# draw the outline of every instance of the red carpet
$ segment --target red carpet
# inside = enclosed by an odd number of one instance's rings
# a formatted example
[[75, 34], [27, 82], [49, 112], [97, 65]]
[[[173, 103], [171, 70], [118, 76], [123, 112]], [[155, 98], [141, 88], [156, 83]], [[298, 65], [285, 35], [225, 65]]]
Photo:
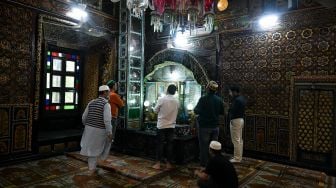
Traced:
[[[122, 175], [138, 180], [142, 181], [146, 180], [150, 178], [154, 178], [156, 177], [167, 171], [165, 169], [159, 170], [153, 169], [152, 167], [155, 163], [154, 161], [148, 160], [142, 158], [130, 156], [129, 155], [117, 154], [112, 154], [107, 158], [105, 163], [103, 164], [98, 164], [99, 167], [112, 171], [114, 171]], [[87, 162], [87, 157], [85, 157], [79, 154], [79, 152], [73, 152], [66, 154], [69, 156], [78, 159], [82, 161]]]

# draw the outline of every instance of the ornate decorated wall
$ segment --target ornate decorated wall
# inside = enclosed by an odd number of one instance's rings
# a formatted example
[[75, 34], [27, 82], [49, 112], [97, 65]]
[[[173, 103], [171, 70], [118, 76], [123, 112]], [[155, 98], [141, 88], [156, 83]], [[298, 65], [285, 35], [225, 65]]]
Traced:
[[33, 49], [34, 29], [34, 24], [35, 16], [31, 11], [11, 5], [0, 3], [0, 24], [4, 26], [0, 28], [0, 89], [0, 128], [0, 156], [6, 155], [12, 153], [26, 152], [31, 150], [32, 122], [32, 93], [34, 85], [32, 81], [34, 77]]
[[[220, 95], [229, 103], [228, 90], [229, 85], [234, 84], [240, 85], [243, 93], [248, 99], [245, 122], [244, 135], [244, 149], [251, 154], [255, 154], [259, 157], [268, 157], [272, 159], [287, 160], [298, 164], [322, 166], [326, 168], [336, 168], [336, 149], [336, 103], [335, 84], [333, 84], [336, 74], [336, 41], [336, 11], [334, 3], [327, 5], [319, 1], [298, 0], [290, 6], [286, 0], [273, 1], [253, 0], [230, 1], [228, 9], [222, 12], [216, 12], [216, 23], [217, 29], [209, 35], [189, 39], [189, 46], [186, 50], [194, 55], [207, 72], [209, 78], [220, 82]], [[167, 48], [168, 35], [165, 30], [161, 33], [154, 33], [148, 23], [147, 30], [146, 59], [150, 59], [159, 51]], [[258, 19], [269, 10], [280, 12], [280, 20], [278, 26], [270, 30], [261, 30], [258, 25]], [[221, 141], [228, 150], [232, 147], [229, 128], [227, 120], [223, 120]]]
[[[220, 65], [220, 81], [223, 87], [220, 93], [224, 96], [228, 94], [225, 88], [231, 84], [237, 84], [241, 86], [243, 94], [248, 98], [248, 102], [246, 114], [246, 123], [244, 131], [244, 148], [247, 150], [267, 153], [288, 158], [293, 157], [292, 151], [296, 149], [297, 145], [292, 145], [293, 137], [301, 134], [301, 138], [300, 143], [307, 143], [310, 137], [322, 139], [325, 138], [312, 133], [303, 135], [308, 136], [306, 142], [302, 138], [302, 133], [297, 131], [308, 132], [311, 130], [318, 130], [301, 119], [300, 125], [306, 128], [301, 130], [293, 129], [293, 111], [298, 110], [297, 106], [298, 100], [297, 96], [293, 96], [292, 90], [294, 87], [293, 77], [297, 76], [304, 77], [308, 84], [316, 77], [326, 78], [335, 76], [336, 48], [335, 44], [336, 26], [336, 9], [317, 9], [303, 10], [285, 14], [281, 17], [280, 26], [276, 29], [269, 31], [262, 31], [252, 24], [248, 27], [237, 28], [237, 32], [225, 32], [225, 28], [220, 35], [220, 53], [219, 57]], [[335, 93], [331, 93], [327, 94], [328, 102], [326, 102], [334, 105]], [[335, 136], [327, 136], [331, 145], [335, 145]], [[329, 112], [327, 119], [335, 120], [335, 114]], [[329, 122], [330, 131], [335, 133], [335, 128]], [[231, 147], [230, 141], [224, 140], [226, 147]], [[226, 126], [225, 132], [227, 139], [229, 136], [229, 131]], [[219, 25], [226, 25], [225, 20]], [[320, 163], [326, 164], [327, 160]], [[310, 142], [310, 146], [314, 143]]]
[[34, 25], [35, 15], [29, 10], [6, 4], [0, 2], [0, 24], [4, 26], [0, 28], [1, 39], [0, 46], [0, 67], [1, 71], [0, 76], [0, 104], [32, 103], [32, 97], [31, 99], [34, 83], [30, 81], [33, 80], [34, 67], [33, 58], [33, 53]]
[[[24, 0], [16, 1], [6, 0], [0, 2], [0, 88], [0, 153], [1, 163], [5, 160], [13, 158], [14, 155], [21, 154], [29, 155], [30, 152], [34, 150], [33, 146], [36, 146], [39, 116], [41, 88], [42, 63], [43, 59], [44, 42], [39, 33], [40, 26], [38, 18], [41, 14], [58, 19], [66, 19], [65, 14], [71, 7], [67, 1], [59, 0], [38, 1]], [[88, 100], [97, 95], [98, 85], [115, 76], [115, 67], [116, 57], [115, 53], [116, 47], [114, 32], [117, 28], [117, 20], [111, 16], [102, 12], [102, 6], [95, 9], [88, 5], [88, 10], [90, 17], [90, 22], [110, 33], [109, 38], [105, 38], [106, 44], [90, 50], [94, 50], [100, 54], [98, 58], [88, 56], [87, 61], [97, 65], [96, 69], [90, 69], [90, 66], [83, 66], [87, 68], [82, 77], [86, 79], [86, 75], [91, 80], [84, 80], [82, 85], [95, 86], [86, 88]], [[83, 104], [86, 99], [81, 99]], [[96, 81], [96, 83], [91, 83], [91, 81]]]

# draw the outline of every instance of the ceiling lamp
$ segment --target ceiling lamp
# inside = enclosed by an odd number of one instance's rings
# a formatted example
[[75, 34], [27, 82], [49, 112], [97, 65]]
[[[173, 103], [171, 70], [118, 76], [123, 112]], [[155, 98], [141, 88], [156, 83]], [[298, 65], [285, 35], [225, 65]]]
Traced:
[[142, 15], [144, 11], [149, 5], [148, 0], [127, 0], [127, 6], [130, 11], [137, 17], [141, 18], [144, 15]]
[[81, 4], [75, 5], [77, 6], [72, 7], [71, 11], [70, 11], [66, 13], [67, 16], [77, 20], [81, 22], [85, 22], [87, 18], [88, 15], [86, 11], [85, 12], [86, 6], [87, 5], [79, 3]]
[[212, 31], [213, 29], [215, 17], [214, 12], [214, 0], [204, 0], [204, 26], [207, 31]]
[[161, 15], [163, 14], [165, 5], [165, 0], [153, 0], [153, 5], [154, 9], [151, 13], [151, 21], [150, 25], [153, 26], [154, 30], [154, 32], [158, 32], [158, 31], [162, 32], [163, 28], [163, 23], [161, 21]]
[[259, 21], [259, 26], [263, 29], [270, 29], [275, 27], [279, 24], [278, 23], [279, 16], [275, 14], [269, 14], [271, 15], [266, 15], [260, 18]]
[[228, 5], [228, 0], [219, 0], [217, 4], [217, 7], [219, 11], [223, 11], [227, 9]]
[[162, 32], [162, 28], [164, 24], [169, 25], [170, 33], [171, 36], [175, 36], [178, 30], [183, 33], [188, 30], [190, 36], [196, 34], [197, 29], [202, 27], [201, 23], [204, 23], [203, 27], [208, 31], [212, 31], [214, 23], [215, 16], [214, 11], [214, 0], [151, 0], [153, 7], [151, 15], [151, 24], [154, 28], [154, 32]]
[[188, 12], [187, 18], [189, 19], [187, 19], [189, 26], [190, 35], [192, 35], [192, 31], [196, 31], [196, 25], [198, 18], [199, 11], [198, 6], [198, 1], [196, 0], [190, 0], [190, 2], [187, 9], [187, 14]]

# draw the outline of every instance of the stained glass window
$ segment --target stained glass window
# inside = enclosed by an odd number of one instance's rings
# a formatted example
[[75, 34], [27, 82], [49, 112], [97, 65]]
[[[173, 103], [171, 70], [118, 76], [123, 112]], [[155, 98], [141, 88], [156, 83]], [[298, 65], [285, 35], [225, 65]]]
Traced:
[[61, 87], [61, 76], [53, 75], [52, 78], [52, 87]]
[[60, 93], [58, 92], [52, 92], [52, 103], [60, 103]]
[[69, 72], [75, 72], [75, 62], [73, 61], [66, 61], [66, 71]]
[[50, 73], [47, 73], [46, 80], [46, 88], [50, 88]]
[[74, 54], [73, 50], [51, 50], [54, 48], [50, 48], [46, 53], [45, 66], [44, 72], [45, 78], [45, 98], [44, 109], [50, 112], [78, 110], [78, 96], [80, 85], [80, 72], [81, 70], [80, 57], [76, 51]]
[[53, 59], [53, 71], [61, 71], [62, 69], [62, 60], [60, 59]]
[[72, 92], [65, 92], [65, 103], [73, 103], [74, 101], [74, 93]]
[[66, 88], [74, 88], [75, 87], [74, 80], [75, 82], [75, 77], [73, 76], [66, 76], [65, 85]]

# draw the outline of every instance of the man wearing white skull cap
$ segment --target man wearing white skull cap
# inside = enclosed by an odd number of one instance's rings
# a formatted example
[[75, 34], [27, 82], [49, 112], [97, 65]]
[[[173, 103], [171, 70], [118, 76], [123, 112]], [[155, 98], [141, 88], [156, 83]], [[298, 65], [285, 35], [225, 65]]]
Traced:
[[110, 105], [108, 102], [109, 92], [109, 88], [106, 84], [99, 87], [99, 97], [89, 102], [82, 116], [82, 122], [85, 126], [80, 145], [81, 145], [81, 149], [80, 154], [88, 157], [88, 164], [90, 176], [97, 172], [96, 171], [97, 161], [99, 157], [102, 161], [106, 159], [109, 153], [111, 145], [112, 137], [111, 114], [111, 110]]
[[238, 179], [237, 174], [234, 167], [232, 163], [221, 154], [221, 145], [222, 144], [217, 141], [211, 141], [209, 146], [209, 150], [210, 158], [204, 170], [195, 170], [195, 175], [199, 178], [198, 181], [198, 186], [201, 188], [223, 188], [221, 187], [230, 188], [237, 188], [238, 186]]

